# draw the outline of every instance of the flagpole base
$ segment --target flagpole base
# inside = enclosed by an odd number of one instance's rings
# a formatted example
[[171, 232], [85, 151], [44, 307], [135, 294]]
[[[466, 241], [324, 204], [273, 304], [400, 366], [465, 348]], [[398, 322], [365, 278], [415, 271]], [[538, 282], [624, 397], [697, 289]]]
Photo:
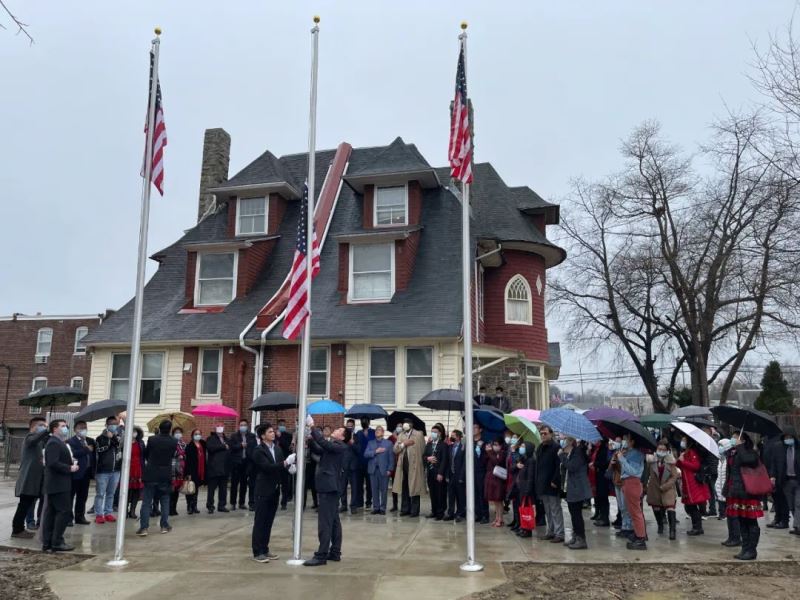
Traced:
[[121, 560], [112, 560], [107, 562], [106, 565], [110, 567], [123, 567], [128, 565], [129, 563], [130, 562], [124, 559], [119, 559]]
[[286, 560], [286, 564], [290, 566], [301, 566], [306, 562], [305, 559], [300, 558], [298, 559], [293, 559]]
[[470, 560], [460, 565], [460, 570], [467, 572], [478, 572], [484, 570], [484, 565], [474, 561]]

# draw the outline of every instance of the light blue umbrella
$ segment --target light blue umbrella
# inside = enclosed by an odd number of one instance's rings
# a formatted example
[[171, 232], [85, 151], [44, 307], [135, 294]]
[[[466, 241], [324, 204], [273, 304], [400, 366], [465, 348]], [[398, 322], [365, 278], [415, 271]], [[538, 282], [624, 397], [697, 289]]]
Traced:
[[313, 402], [307, 406], [307, 414], [312, 415], [337, 414], [342, 414], [346, 412], [343, 405], [335, 401], [328, 399], [324, 399]]
[[591, 442], [600, 441], [602, 437], [596, 428], [589, 419], [582, 415], [568, 409], [560, 408], [553, 408], [541, 412], [540, 417], [540, 421], [549, 426], [555, 431], [577, 439]]

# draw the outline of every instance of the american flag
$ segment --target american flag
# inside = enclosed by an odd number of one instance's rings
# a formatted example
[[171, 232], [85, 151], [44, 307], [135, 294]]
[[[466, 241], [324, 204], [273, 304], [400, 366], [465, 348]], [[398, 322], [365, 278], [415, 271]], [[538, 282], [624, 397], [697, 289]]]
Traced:
[[[310, 312], [308, 300], [307, 259], [307, 225], [308, 187], [307, 182], [304, 187], [298, 224], [296, 246], [292, 268], [289, 300], [287, 306], [282, 335], [286, 339], [295, 339], [300, 332]], [[312, 245], [312, 278], [318, 274], [320, 269], [320, 252], [316, 232], [314, 229]]]
[[[162, 104], [162, 98], [160, 85], [160, 81], [156, 81], [156, 89], [154, 127], [154, 134], [152, 138], [152, 158], [151, 181], [163, 197], [163, 183], [164, 175], [163, 154], [164, 148], [167, 144], [167, 137]], [[155, 55], [151, 50], [150, 55], [150, 76], [149, 80], [150, 86], [147, 91], [152, 90], [154, 65], [155, 63]], [[145, 126], [145, 134], [147, 134], [149, 111], [149, 95], [148, 98], [148, 109]]]
[[472, 146], [470, 118], [467, 91], [464, 44], [464, 40], [462, 39], [458, 62], [455, 89], [455, 96], [452, 109], [451, 120], [449, 151], [449, 159], [451, 167], [451, 177], [466, 183], [471, 183], [473, 178], [472, 169]]

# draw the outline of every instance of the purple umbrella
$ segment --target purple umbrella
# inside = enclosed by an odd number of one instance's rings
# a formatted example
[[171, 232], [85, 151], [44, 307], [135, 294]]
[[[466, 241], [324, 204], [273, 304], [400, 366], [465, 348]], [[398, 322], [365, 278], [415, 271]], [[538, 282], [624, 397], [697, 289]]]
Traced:
[[639, 417], [627, 411], [621, 409], [602, 406], [587, 411], [584, 415], [592, 422], [601, 421], [608, 419], [629, 420], [639, 422]]

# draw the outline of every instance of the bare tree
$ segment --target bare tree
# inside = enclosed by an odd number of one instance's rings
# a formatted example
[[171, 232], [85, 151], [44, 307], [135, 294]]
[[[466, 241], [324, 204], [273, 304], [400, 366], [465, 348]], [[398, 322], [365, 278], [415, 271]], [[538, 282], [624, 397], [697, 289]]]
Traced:
[[[22, 34], [26, 36], [31, 44], [34, 44], [34, 39], [27, 30], [28, 24], [24, 23], [14, 15], [5, 3], [4, 0], [0, 0], [0, 7], [10, 18], [12, 22], [17, 29], [16, 33], [17, 35]], [[1, 22], [0, 24], [0, 28], [7, 29]]]

